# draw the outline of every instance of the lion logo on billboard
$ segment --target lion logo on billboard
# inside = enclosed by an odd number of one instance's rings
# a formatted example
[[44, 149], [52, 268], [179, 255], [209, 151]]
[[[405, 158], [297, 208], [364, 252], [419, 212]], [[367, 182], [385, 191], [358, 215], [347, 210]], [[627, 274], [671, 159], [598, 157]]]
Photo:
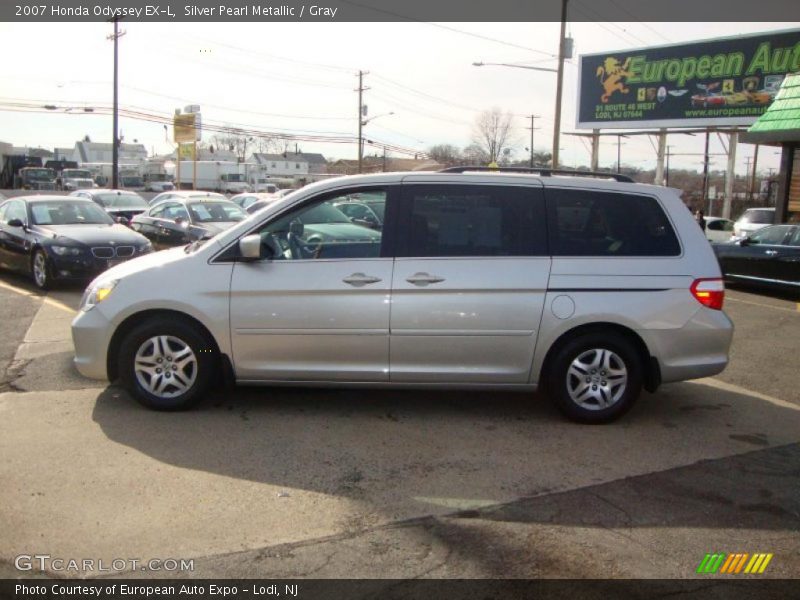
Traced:
[[611, 57], [607, 57], [602, 65], [597, 68], [596, 76], [601, 80], [605, 92], [601, 97], [602, 103], [607, 103], [614, 92], [618, 91], [624, 94], [630, 92], [623, 82], [623, 78], [629, 77], [631, 73], [627, 70], [630, 65], [630, 58], [626, 59], [622, 65], [616, 58]]

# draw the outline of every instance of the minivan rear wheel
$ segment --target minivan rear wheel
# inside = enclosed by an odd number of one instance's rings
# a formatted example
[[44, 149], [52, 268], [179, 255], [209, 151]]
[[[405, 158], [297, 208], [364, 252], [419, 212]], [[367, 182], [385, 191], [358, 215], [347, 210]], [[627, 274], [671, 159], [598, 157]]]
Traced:
[[581, 335], [570, 340], [559, 349], [554, 358], [548, 380], [549, 394], [559, 410], [570, 419], [582, 423], [605, 423], [617, 419], [630, 409], [640, 394], [643, 378], [642, 361], [634, 345], [622, 335], [612, 331], [605, 332], [599, 331]]
[[121, 344], [119, 358], [119, 368], [120, 380], [128, 391], [142, 404], [151, 409], [167, 411], [185, 410], [193, 407], [201, 400], [214, 378], [216, 350], [205, 334], [190, 324], [180, 320], [169, 320], [159, 317], [147, 321], [130, 331]]

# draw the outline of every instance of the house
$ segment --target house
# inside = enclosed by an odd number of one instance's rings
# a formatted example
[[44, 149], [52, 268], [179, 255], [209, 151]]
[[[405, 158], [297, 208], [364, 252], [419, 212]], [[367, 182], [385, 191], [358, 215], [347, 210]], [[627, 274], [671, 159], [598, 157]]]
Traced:
[[289, 152], [280, 154], [254, 153], [247, 162], [257, 165], [259, 170], [267, 176], [286, 177], [295, 177], [307, 175], [311, 172], [309, 168], [309, 161], [303, 153], [292, 153]]

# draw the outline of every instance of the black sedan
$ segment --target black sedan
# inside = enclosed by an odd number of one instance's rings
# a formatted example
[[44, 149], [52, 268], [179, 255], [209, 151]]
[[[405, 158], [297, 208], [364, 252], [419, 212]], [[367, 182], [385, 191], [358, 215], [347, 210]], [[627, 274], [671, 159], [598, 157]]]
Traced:
[[147, 237], [157, 249], [179, 246], [198, 240], [208, 239], [249, 216], [239, 206], [227, 200], [200, 196], [202, 197], [179, 197], [168, 199], [150, 207], [147, 211], [134, 217], [131, 222], [131, 228]]
[[152, 246], [146, 238], [126, 227], [116, 223], [105, 211], [90, 200], [69, 197], [44, 195], [16, 197], [0, 204], [0, 267], [30, 273], [39, 289], [48, 289], [56, 280], [88, 279], [110, 267], [128, 259], [152, 252]]
[[766, 227], [758, 230], [748, 236], [720, 244], [712, 244], [725, 277], [734, 282], [746, 283], [780, 288], [800, 293], [800, 226], [785, 224]]
[[104, 209], [114, 220], [123, 224], [128, 224], [131, 219], [136, 215], [146, 211], [149, 205], [146, 200], [137, 193], [127, 190], [103, 189], [76, 190], [70, 196], [86, 198], [92, 200]]

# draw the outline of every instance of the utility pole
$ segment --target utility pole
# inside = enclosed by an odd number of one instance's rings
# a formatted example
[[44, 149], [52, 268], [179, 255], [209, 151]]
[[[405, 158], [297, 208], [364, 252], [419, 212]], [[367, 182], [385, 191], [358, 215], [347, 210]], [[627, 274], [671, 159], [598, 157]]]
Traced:
[[670, 162], [670, 152], [671, 146], [667, 144], [666, 151], [666, 158], [665, 181], [665, 187], [669, 187]]
[[710, 216], [712, 207], [711, 206], [710, 200], [707, 200], [708, 190], [709, 166], [709, 154], [710, 130], [706, 128], [703, 173], [703, 186], [702, 190], [701, 207], [708, 201], [707, 211], [706, 214]]
[[748, 199], [752, 203], [755, 186], [756, 174], [756, 170], [758, 158], [759, 145], [757, 143], [755, 146], [753, 160], [752, 170], [750, 179]]
[[112, 188], [117, 190], [118, 186], [119, 150], [118, 127], [118, 39], [123, 36], [125, 32], [119, 32], [118, 27], [119, 17], [113, 18], [114, 28], [114, 34], [106, 38], [113, 40], [114, 46], [113, 57], [114, 55], [113, 78], [113, 123], [112, 152]]
[[534, 127], [534, 120], [541, 117], [538, 115], [530, 115], [531, 124], [530, 127], [531, 134], [530, 139], [530, 165], [531, 169], [534, 165], [534, 130], [539, 128]]
[[363, 149], [363, 136], [362, 129], [364, 125], [363, 114], [364, 109], [363, 102], [363, 92], [370, 88], [363, 88], [363, 76], [369, 73], [359, 70], [358, 75], [359, 79], [358, 94], [358, 173], [362, 173]]
[[617, 151], [617, 173], [621, 173], [621, 141], [622, 135], [618, 135]]
[[559, 60], [557, 74], [557, 82], [554, 133], [553, 139], [552, 162], [552, 168], [556, 169], [559, 165], [560, 124], [561, 120], [562, 93], [565, 50], [566, 19], [567, 17], [567, 0], [562, 0], [561, 21], [561, 25], [559, 47]]
[[382, 168], [383, 172], [386, 172], [387, 161], [386, 150], [386, 146], [384, 146], [383, 149], [383, 166]]

